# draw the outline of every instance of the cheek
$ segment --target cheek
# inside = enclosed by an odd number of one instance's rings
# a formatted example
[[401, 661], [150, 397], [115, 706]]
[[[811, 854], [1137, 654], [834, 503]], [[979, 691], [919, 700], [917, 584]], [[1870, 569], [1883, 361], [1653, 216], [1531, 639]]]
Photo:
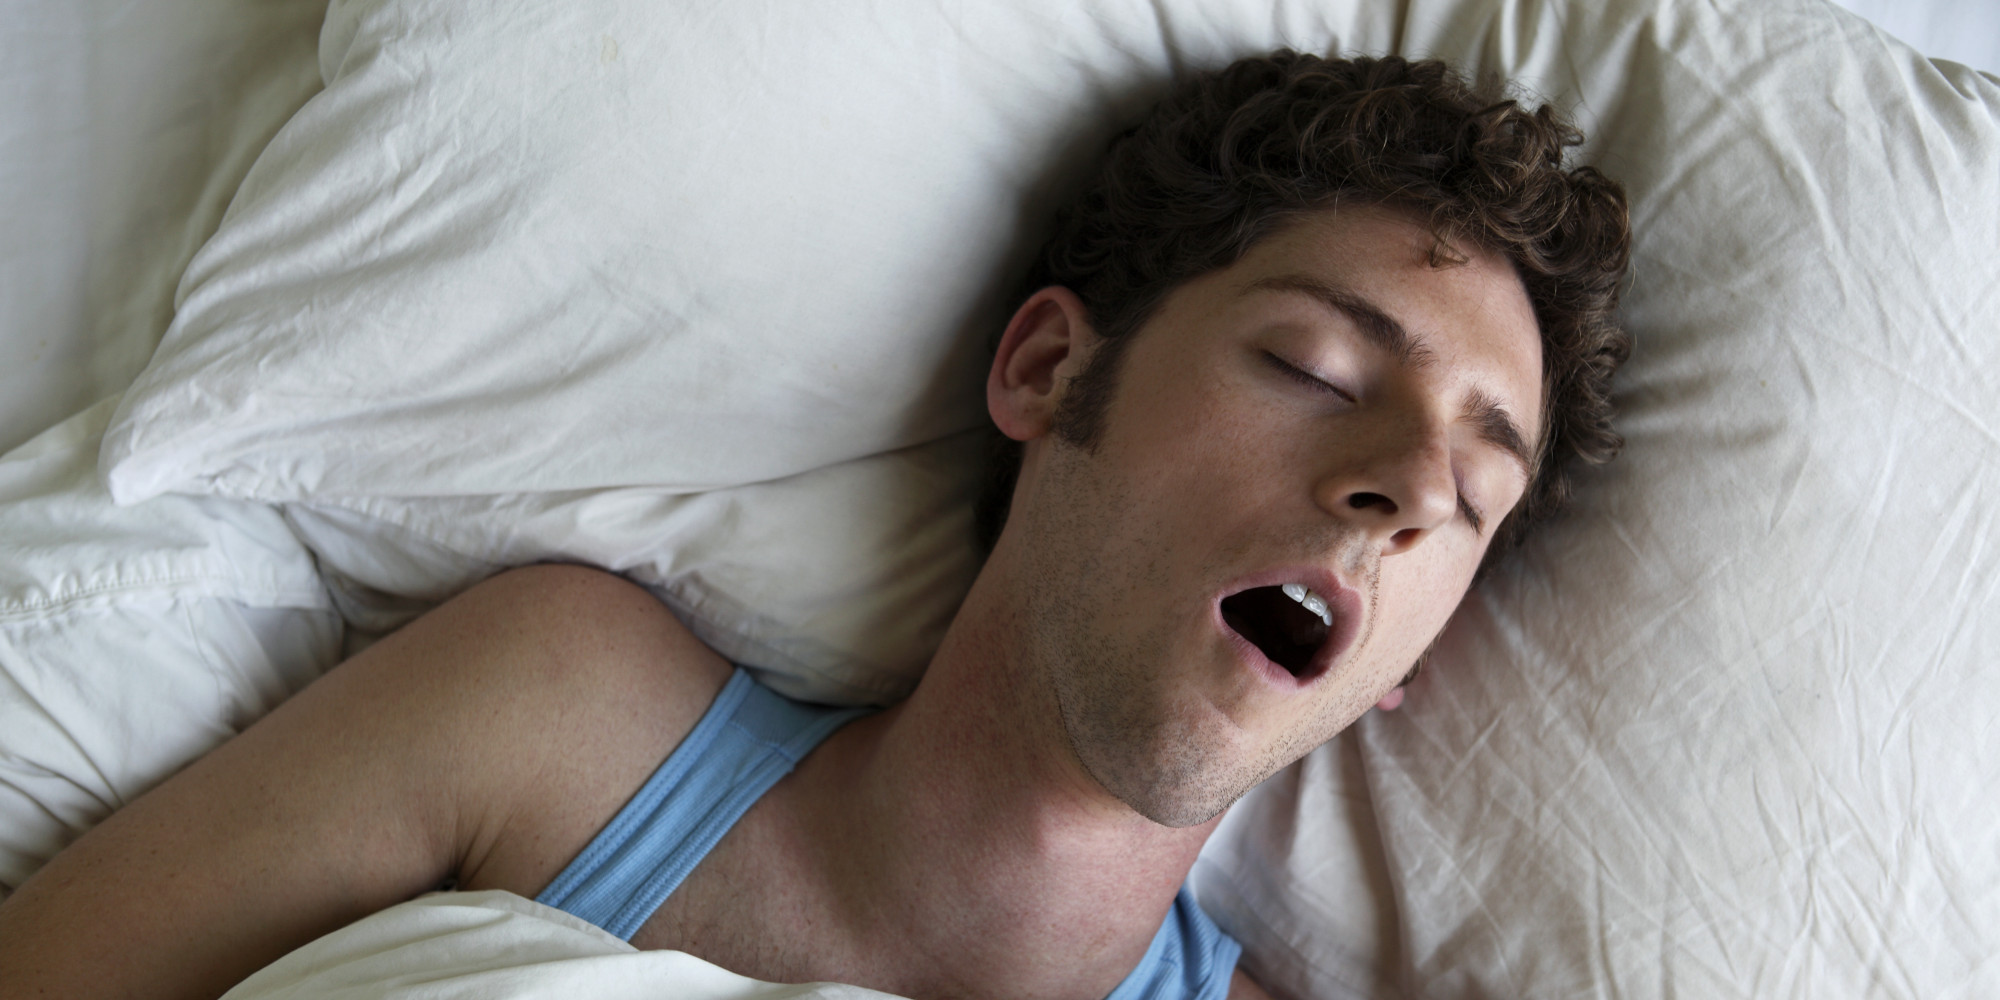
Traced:
[[[1214, 374], [1179, 381], [1180, 391], [1138, 395], [1123, 428], [1125, 438], [1117, 443], [1121, 462], [1131, 471], [1133, 484], [1176, 512], [1176, 517], [1213, 528], [1242, 518], [1269, 505], [1272, 493], [1297, 484], [1286, 481], [1286, 471], [1296, 467], [1295, 456], [1286, 452], [1287, 437], [1268, 413], [1244, 402], [1247, 392]], [[1113, 454], [1110, 447], [1099, 454]]]
[[1378, 596], [1377, 639], [1380, 653], [1389, 658], [1386, 666], [1404, 671], [1437, 636], [1465, 596], [1478, 561], [1478, 552], [1463, 544], [1446, 551], [1446, 546], [1427, 546], [1383, 561]]

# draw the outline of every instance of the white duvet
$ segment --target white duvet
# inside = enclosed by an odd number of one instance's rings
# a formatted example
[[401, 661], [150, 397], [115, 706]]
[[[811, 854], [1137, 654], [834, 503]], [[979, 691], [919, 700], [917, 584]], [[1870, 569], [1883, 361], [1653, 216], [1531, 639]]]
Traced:
[[274, 508], [219, 499], [177, 496], [134, 507], [114, 507], [93, 467], [112, 399], [46, 431], [0, 459], [0, 896], [11, 890], [69, 841], [188, 762], [256, 720], [339, 659], [343, 624], [320, 580], [313, 557]]
[[502, 891], [433, 894], [392, 907], [296, 950], [226, 993], [225, 1000], [563, 1000], [580, 997], [613, 1000], [858, 1000], [891, 996], [874, 990], [839, 984], [776, 985], [747, 979], [682, 952], [641, 950], [574, 916]]

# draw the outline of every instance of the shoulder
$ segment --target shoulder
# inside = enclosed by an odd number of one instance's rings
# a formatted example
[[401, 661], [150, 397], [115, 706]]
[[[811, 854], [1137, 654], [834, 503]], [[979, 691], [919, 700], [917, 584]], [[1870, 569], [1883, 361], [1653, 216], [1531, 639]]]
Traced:
[[409, 693], [427, 701], [446, 740], [459, 804], [460, 885], [534, 895], [595, 835], [699, 720], [729, 676], [732, 665], [699, 641], [649, 592], [615, 575], [579, 566], [543, 565], [508, 571], [478, 585], [368, 651], [430, 676]]
[[[648, 591], [614, 574], [582, 566], [549, 563], [507, 571], [477, 585], [392, 637], [436, 648], [426, 651], [446, 673], [444, 680], [500, 696], [529, 697], [564, 696], [566, 706], [628, 707], [627, 713], [650, 728], [669, 723], [687, 698], [698, 698], [694, 716], [728, 677], [730, 664], [699, 641]], [[583, 721], [573, 713], [547, 712], [549, 726]]]
[[650, 594], [612, 576], [570, 567], [540, 567], [501, 575], [446, 603], [331, 671], [239, 735], [125, 807], [59, 854], [0, 907], [0, 966], [30, 955], [28, 991], [59, 995], [211, 995], [312, 938], [435, 886], [447, 875], [532, 896], [595, 834], [698, 720], [731, 668], [684, 630]]

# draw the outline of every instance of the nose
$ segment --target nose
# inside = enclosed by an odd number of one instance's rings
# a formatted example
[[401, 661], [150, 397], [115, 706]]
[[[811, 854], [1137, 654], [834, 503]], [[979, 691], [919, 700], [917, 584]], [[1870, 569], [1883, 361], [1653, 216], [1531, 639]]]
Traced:
[[1450, 444], [1445, 426], [1411, 413], [1406, 419], [1370, 428], [1352, 428], [1356, 438], [1337, 450], [1345, 459], [1327, 469], [1315, 486], [1316, 502], [1331, 515], [1364, 530], [1376, 544], [1383, 557], [1413, 549], [1457, 515], [1458, 491], [1452, 468]]

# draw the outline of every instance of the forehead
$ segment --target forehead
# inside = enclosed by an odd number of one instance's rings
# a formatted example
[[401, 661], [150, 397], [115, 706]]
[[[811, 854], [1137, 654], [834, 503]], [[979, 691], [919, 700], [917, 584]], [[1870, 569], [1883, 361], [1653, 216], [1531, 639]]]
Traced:
[[1532, 323], [1524, 286], [1504, 255], [1460, 241], [1440, 246], [1431, 229], [1412, 211], [1381, 204], [1356, 204], [1313, 212], [1299, 217], [1260, 242], [1229, 270], [1242, 272], [1303, 269], [1343, 278], [1354, 284], [1384, 282], [1420, 297], [1436, 295], [1471, 296], [1487, 306], [1500, 306], [1516, 299], [1522, 308], [1521, 317]]
[[[1311, 213], [1263, 240], [1234, 265], [1188, 283], [1167, 304], [1252, 321], [1276, 315], [1324, 319], [1331, 314], [1390, 340], [1404, 335], [1402, 359], [1443, 389], [1471, 390], [1499, 398], [1523, 421], [1531, 443], [1540, 435], [1542, 350], [1539, 327], [1522, 281], [1504, 256], [1482, 248], [1452, 244], [1440, 255], [1433, 234], [1414, 213], [1384, 205], [1355, 205]], [[1223, 322], [1213, 328], [1228, 329], [1239, 325]]]

